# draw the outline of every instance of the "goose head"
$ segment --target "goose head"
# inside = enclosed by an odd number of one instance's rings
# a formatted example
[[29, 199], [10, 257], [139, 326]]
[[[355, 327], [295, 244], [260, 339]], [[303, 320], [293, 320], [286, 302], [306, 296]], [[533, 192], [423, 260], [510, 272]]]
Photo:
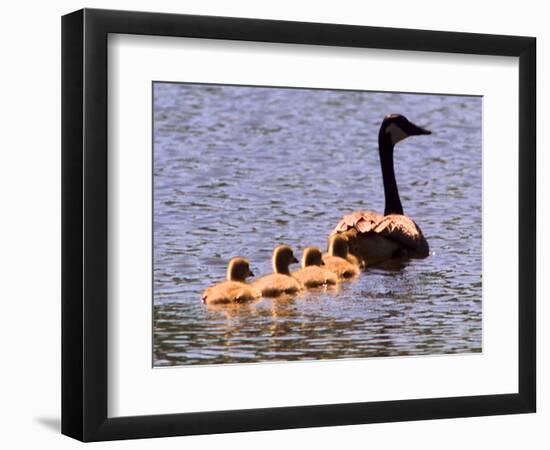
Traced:
[[237, 281], [244, 282], [247, 277], [253, 277], [254, 275], [250, 269], [248, 260], [244, 258], [239, 257], [235, 257], [230, 260], [227, 271], [227, 281]]
[[272, 259], [272, 264], [274, 272], [289, 275], [289, 265], [298, 262], [292, 251], [291, 247], [287, 245], [279, 245], [274, 249]]
[[306, 247], [303, 252], [301, 263], [302, 268], [309, 266], [319, 266], [324, 265], [322, 258], [322, 254], [321, 250], [317, 247]]
[[418, 126], [408, 120], [405, 116], [398, 114], [392, 114], [385, 116], [380, 128], [380, 138], [386, 138], [391, 142], [392, 146], [410, 136], [423, 135], [427, 135], [431, 134], [431, 131]]
[[349, 250], [349, 245], [348, 238], [341, 234], [336, 234], [331, 236], [329, 241], [328, 252], [332, 256], [337, 256], [341, 258], [347, 258]]

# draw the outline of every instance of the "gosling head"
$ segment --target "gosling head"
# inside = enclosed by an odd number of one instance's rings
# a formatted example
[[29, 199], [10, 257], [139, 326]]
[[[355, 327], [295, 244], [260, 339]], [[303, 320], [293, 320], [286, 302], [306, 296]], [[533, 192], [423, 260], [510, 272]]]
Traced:
[[399, 114], [391, 114], [386, 116], [385, 116], [381, 125], [380, 130], [379, 139], [389, 139], [392, 145], [394, 145], [408, 137], [418, 135], [428, 135], [432, 132], [416, 125], [411, 122], [405, 117]]
[[321, 250], [317, 247], [308, 247], [304, 249], [301, 261], [301, 267], [304, 268], [308, 266], [320, 266], [325, 265], [322, 259], [322, 254]]
[[298, 261], [295, 257], [292, 250], [290, 246], [286, 245], [278, 245], [274, 250], [272, 258], [272, 264], [274, 272], [288, 275], [290, 274], [289, 267], [290, 264], [297, 263]]
[[239, 257], [235, 257], [230, 260], [228, 265], [227, 274], [227, 281], [238, 281], [243, 282], [249, 277], [253, 277], [254, 275], [250, 269], [248, 260], [244, 258]]
[[346, 236], [339, 234], [335, 234], [330, 238], [329, 242], [328, 253], [333, 256], [337, 256], [345, 259], [348, 255], [349, 249], [349, 244], [348, 239]]

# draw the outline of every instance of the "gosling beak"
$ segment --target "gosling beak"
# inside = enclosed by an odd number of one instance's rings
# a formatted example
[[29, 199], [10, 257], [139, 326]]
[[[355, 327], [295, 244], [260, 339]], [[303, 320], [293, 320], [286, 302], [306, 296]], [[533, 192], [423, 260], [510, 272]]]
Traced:
[[321, 259], [320, 265], [323, 266], [325, 265], [325, 262], [322, 260]]
[[250, 277], [254, 277], [255, 276], [253, 272], [250, 270], [249, 271], [249, 275]]
[[432, 132], [428, 130], [418, 126], [410, 122], [409, 121], [408, 128], [406, 131], [408, 135], [428, 135], [432, 134]]
[[294, 255], [292, 258], [292, 263], [298, 263], [299, 262]]

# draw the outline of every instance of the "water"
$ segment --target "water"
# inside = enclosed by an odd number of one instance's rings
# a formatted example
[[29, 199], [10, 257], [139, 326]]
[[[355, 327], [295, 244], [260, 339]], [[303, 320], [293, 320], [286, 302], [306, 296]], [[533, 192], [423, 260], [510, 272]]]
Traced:
[[[482, 310], [481, 298], [481, 98], [474, 97], [154, 83], [154, 362], [155, 366], [464, 353], [481, 351]], [[293, 245], [298, 256], [306, 245], [326, 246], [326, 237], [344, 213], [367, 208], [383, 212], [384, 200], [377, 146], [378, 129], [384, 114], [400, 112], [413, 122], [435, 132], [430, 136], [412, 137], [397, 145], [395, 152], [396, 175], [405, 212], [421, 226], [433, 254], [428, 258], [389, 268], [369, 268], [356, 281], [340, 285], [336, 292], [315, 292], [284, 300], [262, 300], [258, 303], [214, 309], [200, 303], [202, 289], [224, 278], [228, 260], [235, 255], [246, 256], [257, 275], [271, 273], [270, 254], [278, 243]]]

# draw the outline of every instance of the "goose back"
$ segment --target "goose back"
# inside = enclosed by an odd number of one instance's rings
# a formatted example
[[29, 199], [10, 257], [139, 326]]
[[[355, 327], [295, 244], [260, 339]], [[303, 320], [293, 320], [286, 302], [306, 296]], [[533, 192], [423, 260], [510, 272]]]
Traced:
[[350, 253], [364, 260], [367, 265], [386, 259], [398, 256], [406, 256], [416, 258], [423, 258], [429, 256], [429, 246], [417, 224], [407, 216], [398, 214], [391, 214], [384, 216], [372, 211], [356, 211], [343, 217], [332, 231], [331, 235], [343, 233], [350, 242]]

